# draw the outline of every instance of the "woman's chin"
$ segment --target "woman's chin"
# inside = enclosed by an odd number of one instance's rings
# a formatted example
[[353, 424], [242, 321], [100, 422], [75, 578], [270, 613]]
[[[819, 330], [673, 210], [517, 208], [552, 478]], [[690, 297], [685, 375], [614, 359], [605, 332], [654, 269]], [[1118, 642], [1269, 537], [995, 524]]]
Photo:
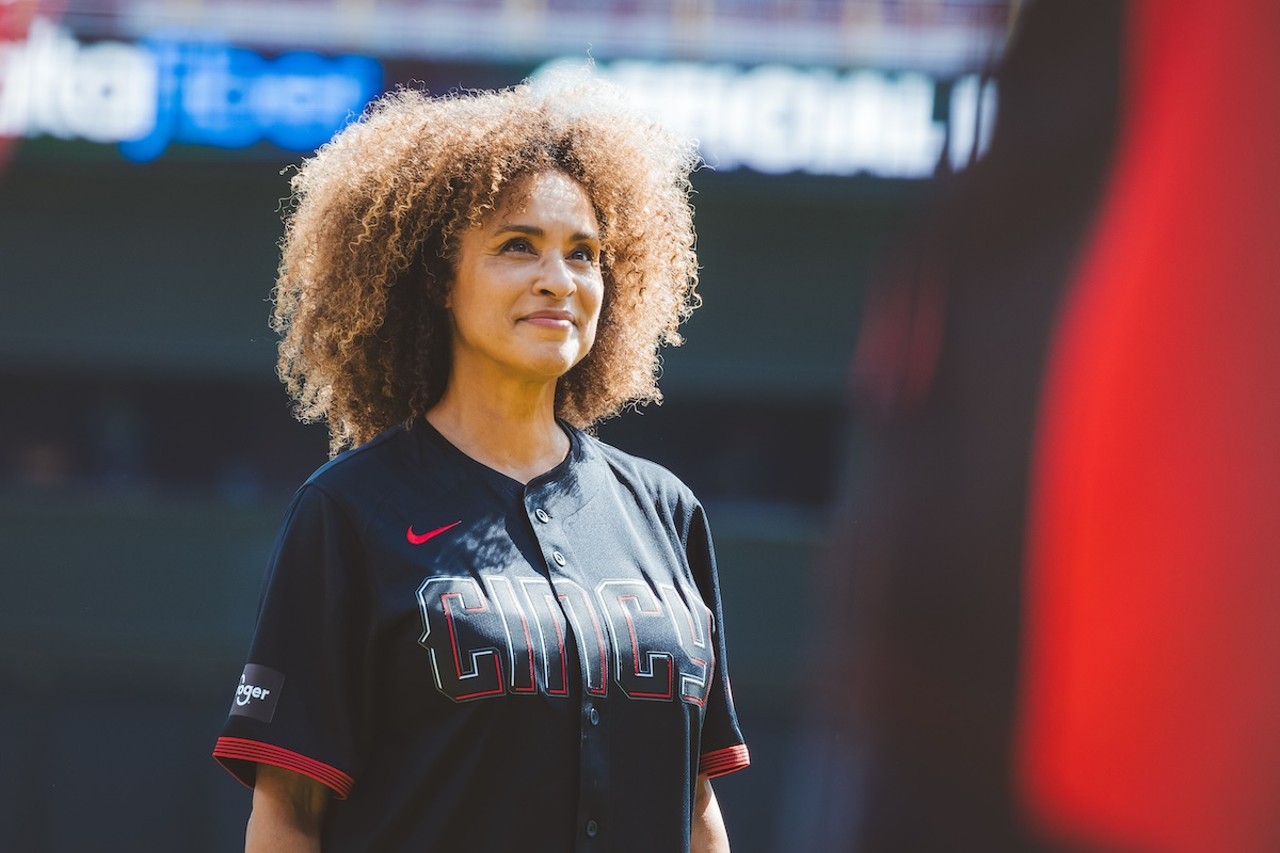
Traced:
[[570, 370], [585, 357], [586, 353], [579, 351], [576, 347], [571, 350], [567, 348], [537, 354], [530, 357], [525, 366], [526, 372], [532, 375], [552, 381], [557, 380]]

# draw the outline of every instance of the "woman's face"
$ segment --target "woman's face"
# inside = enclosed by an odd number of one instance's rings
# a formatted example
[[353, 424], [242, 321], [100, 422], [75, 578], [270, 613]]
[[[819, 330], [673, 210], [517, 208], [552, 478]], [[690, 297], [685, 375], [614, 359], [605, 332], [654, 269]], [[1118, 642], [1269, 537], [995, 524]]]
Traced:
[[484, 223], [461, 234], [454, 278], [447, 301], [453, 324], [453, 371], [475, 381], [487, 376], [537, 383], [556, 380], [586, 355], [594, 342], [603, 294], [603, 282], [600, 264], [600, 230], [590, 199], [579, 183], [558, 171], [531, 174], [511, 185]]

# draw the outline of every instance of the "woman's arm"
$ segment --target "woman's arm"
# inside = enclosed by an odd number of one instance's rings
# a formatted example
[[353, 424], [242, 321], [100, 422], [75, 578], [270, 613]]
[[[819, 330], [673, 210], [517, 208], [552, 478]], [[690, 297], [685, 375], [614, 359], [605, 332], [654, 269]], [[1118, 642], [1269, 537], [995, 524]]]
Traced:
[[691, 853], [729, 853], [729, 842], [722, 816], [708, 777], [701, 774], [697, 780], [691, 838]]
[[321, 823], [330, 795], [329, 789], [317, 781], [292, 771], [260, 763], [257, 769], [252, 808], [246, 832], [245, 853], [319, 853]]

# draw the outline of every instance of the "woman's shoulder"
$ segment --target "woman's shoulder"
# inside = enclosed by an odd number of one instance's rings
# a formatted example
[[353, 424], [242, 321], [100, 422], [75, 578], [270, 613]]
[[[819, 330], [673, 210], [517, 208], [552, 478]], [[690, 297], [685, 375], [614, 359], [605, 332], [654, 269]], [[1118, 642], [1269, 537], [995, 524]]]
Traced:
[[418, 452], [417, 444], [412, 439], [410, 431], [399, 425], [383, 432], [366, 442], [337, 454], [314, 471], [303, 484], [303, 488], [315, 487], [332, 496], [339, 497], [376, 488], [389, 477], [396, 477], [404, 468], [406, 462]]
[[593, 455], [610, 468], [616, 478], [631, 487], [657, 497], [664, 497], [675, 502], [695, 506], [699, 503], [691, 489], [673, 472], [661, 464], [618, 448], [596, 437], [583, 433], [581, 438], [588, 453], [589, 458]]

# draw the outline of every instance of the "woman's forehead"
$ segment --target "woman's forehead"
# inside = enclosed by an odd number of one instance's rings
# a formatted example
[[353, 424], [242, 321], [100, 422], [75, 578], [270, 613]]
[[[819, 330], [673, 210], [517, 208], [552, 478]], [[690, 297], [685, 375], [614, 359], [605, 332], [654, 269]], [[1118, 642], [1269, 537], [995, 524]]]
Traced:
[[496, 201], [495, 210], [515, 211], [528, 208], [536, 191], [540, 200], [576, 204], [584, 198], [590, 204], [590, 197], [580, 182], [559, 170], [541, 170], [522, 174], [510, 182], [501, 192]]
[[532, 211], [545, 213], [550, 210], [572, 211], [576, 209], [589, 216], [592, 222], [597, 221], [593, 203], [585, 188], [576, 180], [560, 171], [548, 170], [525, 174], [512, 181], [497, 198], [494, 208], [485, 218], [483, 225], [487, 226], [506, 220], [528, 214]]

